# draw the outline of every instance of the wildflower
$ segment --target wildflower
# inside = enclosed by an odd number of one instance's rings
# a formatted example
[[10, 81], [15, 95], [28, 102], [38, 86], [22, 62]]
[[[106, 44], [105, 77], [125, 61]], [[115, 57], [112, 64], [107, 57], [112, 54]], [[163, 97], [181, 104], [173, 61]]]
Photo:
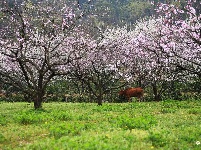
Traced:
[[196, 145], [200, 145], [200, 141], [196, 141]]
[[106, 138], [110, 138], [110, 135], [108, 134], [105, 135]]

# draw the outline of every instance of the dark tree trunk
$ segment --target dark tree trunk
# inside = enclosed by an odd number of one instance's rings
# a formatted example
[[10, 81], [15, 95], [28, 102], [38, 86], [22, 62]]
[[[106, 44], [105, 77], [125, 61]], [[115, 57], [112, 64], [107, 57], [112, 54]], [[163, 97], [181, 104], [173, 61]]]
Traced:
[[142, 87], [142, 82], [141, 77], [140, 77], [137, 82], [138, 87]]
[[98, 91], [97, 101], [99, 106], [101, 106], [102, 105], [103, 95], [102, 85], [98, 85], [98, 89], [97, 93]]
[[154, 97], [154, 101], [160, 101], [161, 99], [161, 97], [159, 93], [158, 92], [156, 83], [153, 83], [152, 86]]
[[100, 98], [98, 98], [98, 105], [101, 106], [102, 104], [102, 99]]
[[45, 93], [45, 87], [43, 83], [43, 78], [44, 74], [42, 73], [39, 74], [38, 85], [36, 89], [35, 88], [35, 92], [34, 95], [35, 93], [34, 98], [34, 107], [35, 109], [39, 109], [42, 108], [42, 104]]
[[100, 94], [97, 98], [98, 105], [101, 106], [102, 104], [102, 100], [103, 96], [101, 95]]
[[34, 99], [34, 107], [35, 109], [39, 109], [42, 108], [42, 104], [45, 92], [43, 91], [45, 90], [40, 89], [42, 90], [37, 90], [39, 91], [35, 94]]
[[34, 107], [35, 109], [39, 109], [42, 108], [42, 100], [38, 98], [37, 97], [34, 101]]

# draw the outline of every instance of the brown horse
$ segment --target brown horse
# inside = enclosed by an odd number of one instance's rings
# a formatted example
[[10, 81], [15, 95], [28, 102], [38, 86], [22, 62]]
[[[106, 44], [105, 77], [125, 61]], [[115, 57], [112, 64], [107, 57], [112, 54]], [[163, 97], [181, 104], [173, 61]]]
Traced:
[[143, 89], [139, 87], [135, 88], [129, 87], [131, 88], [124, 89], [126, 90], [122, 90], [119, 92], [119, 96], [124, 96], [130, 103], [131, 101], [131, 97], [137, 97], [139, 101], [141, 101], [143, 97], [144, 91]]

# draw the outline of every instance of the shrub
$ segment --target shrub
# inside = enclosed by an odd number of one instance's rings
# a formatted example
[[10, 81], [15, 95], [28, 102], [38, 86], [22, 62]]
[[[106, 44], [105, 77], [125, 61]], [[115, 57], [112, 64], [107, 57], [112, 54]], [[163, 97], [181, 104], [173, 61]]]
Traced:
[[167, 140], [163, 137], [163, 134], [151, 132], [150, 133], [148, 137], [148, 141], [149, 139], [151, 141], [153, 146], [156, 147], [163, 147], [167, 144]]
[[69, 136], [67, 135], [72, 136], [79, 135], [81, 132], [82, 131], [89, 128], [88, 124], [82, 124], [78, 123], [70, 124], [63, 123], [58, 125], [52, 126], [49, 128], [50, 132], [50, 136], [54, 136], [57, 139], [61, 138], [63, 136]]
[[5, 116], [0, 115], [0, 125], [6, 125], [7, 123], [6, 118], [5, 120]]
[[15, 118], [18, 123], [25, 125], [37, 123], [42, 123], [46, 121], [47, 120], [46, 117], [46, 113], [44, 113], [44, 110], [29, 110], [31, 111], [22, 112]]
[[53, 117], [59, 120], [66, 121], [68, 121], [73, 120], [73, 116], [67, 112], [62, 112], [58, 113]]
[[201, 110], [197, 108], [193, 108], [189, 110], [188, 113], [190, 114], [201, 115]]
[[134, 117], [134, 118], [127, 116], [123, 116], [118, 118], [118, 122], [121, 128], [127, 129], [131, 130], [136, 128], [139, 129], [143, 129], [147, 130], [153, 126], [157, 124], [157, 122], [155, 118], [153, 116], [149, 115], [145, 115], [145, 116]]
[[0, 132], [0, 142], [2, 142], [6, 141], [6, 139]]

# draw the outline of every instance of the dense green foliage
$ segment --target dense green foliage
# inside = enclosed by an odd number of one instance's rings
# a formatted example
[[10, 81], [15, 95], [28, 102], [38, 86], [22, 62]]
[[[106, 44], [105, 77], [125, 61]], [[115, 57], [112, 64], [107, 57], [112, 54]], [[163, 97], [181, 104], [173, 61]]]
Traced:
[[28, 103], [0, 103], [0, 149], [101, 149], [117, 149], [121, 150], [138, 149], [192, 149], [196, 150], [201, 149], [200, 140], [201, 142], [201, 102], [193, 100], [195, 101], [163, 101], [159, 102], [133, 103], [110, 104], [106, 103], [101, 107], [96, 104], [90, 103], [43, 103], [43, 110], [33, 110], [33, 106]]
[[128, 0], [124, 1], [110, 0], [111, 1], [105, 0], [96, 0], [94, 3], [94, 5], [95, 11], [93, 12], [98, 14], [98, 15], [97, 19], [106, 25], [110, 25], [108, 26], [115, 25], [125, 25], [125, 23], [129, 24], [133, 24], [136, 20], [142, 18], [146, 16], [150, 16], [152, 15], [154, 11], [154, 7], [150, 4], [150, 2], [146, 0], [142, 1], [136, 0]]
[[[81, 85], [81, 84], [82, 83], [71, 80], [55, 80], [48, 86], [45, 97], [45, 101], [48, 102], [96, 102], [96, 98], [92, 95], [91, 96], [89, 91], [87, 91], [86, 87]], [[191, 82], [186, 82], [172, 81], [158, 85], [158, 90], [164, 90], [164, 91], [161, 95], [161, 100], [172, 99], [181, 101], [190, 99], [193, 100], [200, 100], [201, 98], [201, 88], [200, 84], [201, 80], [197, 78], [195, 78], [195, 80]], [[10, 91], [8, 90], [9, 94], [5, 97], [6, 96], [0, 96], [0, 102], [6, 101], [7, 102], [30, 102], [32, 101], [26, 98], [28, 97], [24, 97], [19, 91], [15, 91], [15, 88]], [[119, 97], [118, 93], [120, 90], [120, 88], [116, 88], [112, 92], [104, 94], [103, 100], [109, 102], [127, 102], [127, 100], [123, 97]], [[153, 91], [150, 85], [149, 85], [144, 88], [145, 92], [144, 97], [144, 101], [152, 101], [154, 100], [153, 96]], [[130, 86], [135, 87], [139, 86], [137, 84], [133, 83], [134, 84], [130, 84]], [[108, 85], [111, 85], [115, 83], [111, 81], [112, 82], [108, 82]], [[135, 98], [133, 98], [133, 102], [134, 101], [138, 100]], [[17, 94], [13, 94], [12, 92], [18, 92]], [[117, 85], [120, 83], [116, 82], [115, 84]]]
[[[93, 13], [97, 14], [97, 18], [95, 18], [99, 21], [99, 25], [105, 25], [110, 26], [114, 25], [123, 26], [126, 24], [132, 24], [136, 22], [136, 21], [145, 17], [147, 17], [151, 16], [155, 14], [155, 10], [154, 10], [159, 2], [166, 3], [171, 3], [175, 4], [180, 7], [183, 7], [185, 2], [185, 0], [180, 0], [180, 2], [176, 2], [173, 0], [152, 0], [154, 1], [146, 0], [94, 0], [94, 11]], [[151, 3], [152, 1], [154, 4], [153, 6]], [[197, 8], [198, 10], [201, 8]]]

